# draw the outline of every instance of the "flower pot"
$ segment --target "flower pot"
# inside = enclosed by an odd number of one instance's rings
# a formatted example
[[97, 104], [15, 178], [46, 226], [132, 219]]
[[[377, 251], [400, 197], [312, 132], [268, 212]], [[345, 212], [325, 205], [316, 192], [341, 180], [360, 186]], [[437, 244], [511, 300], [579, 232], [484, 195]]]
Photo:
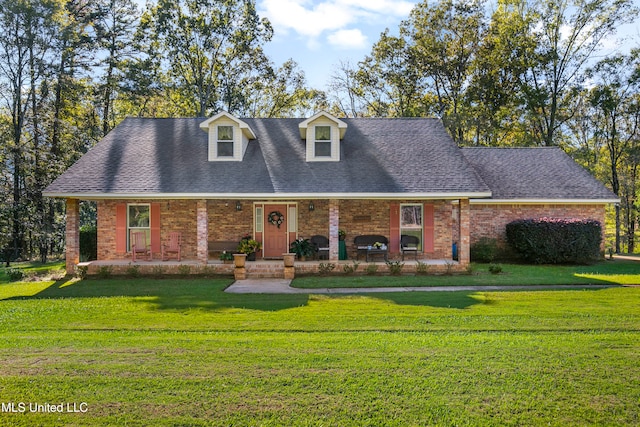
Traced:
[[285, 253], [283, 254], [284, 266], [287, 267], [293, 267], [296, 254], [294, 253]]
[[257, 253], [253, 252], [249, 254], [247, 254], [247, 260], [250, 261], [255, 261], [256, 259], [256, 254]]
[[302, 262], [306, 261], [306, 256], [301, 256], [303, 255], [299, 256], [299, 260]]
[[236, 268], [241, 268], [245, 267], [245, 264], [247, 256], [246, 254], [233, 254], [234, 258], [234, 263]]

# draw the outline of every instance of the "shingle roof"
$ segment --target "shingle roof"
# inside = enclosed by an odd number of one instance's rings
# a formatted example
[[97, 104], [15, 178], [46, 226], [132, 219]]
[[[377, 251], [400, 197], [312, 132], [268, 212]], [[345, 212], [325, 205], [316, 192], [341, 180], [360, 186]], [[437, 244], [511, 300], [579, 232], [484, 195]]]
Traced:
[[559, 148], [554, 147], [532, 148], [461, 148], [462, 153], [473, 166], [483, 180], [490, 187], [493, 200], [525, 199], [560, 200], [614, 200], [618, 197], [596, 179], [586, 170], [580, 166]]
[[199, 128], [202, 118], [176, 119], [155, 119], [127, 118], [47, 188], [45, 194], [53, 196], [140, 195], [153, 196], [189, 194], [216, 195], [255, 194], [281, 196], [300, 194], [395, 194], [409, 196], [413, 194], [447, 194], [488, 195], [489, 190], [446, 132], [440, 121], [435, 119], [341, 119], [349, 125], [341, 144], [341, 162], [305, 162], [305, 141], [301, 139], [298, 126], [304, 119], [243, 119], [255, 132], [257, 139], [250, 141], [242, 162], [209, 162], [207, 151], [208, 135]]

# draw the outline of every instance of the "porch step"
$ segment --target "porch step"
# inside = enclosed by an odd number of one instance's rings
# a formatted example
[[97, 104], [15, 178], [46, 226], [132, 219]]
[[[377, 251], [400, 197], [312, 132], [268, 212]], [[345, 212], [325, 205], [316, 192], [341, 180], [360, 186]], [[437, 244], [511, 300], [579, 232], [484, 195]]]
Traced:
[[246, 262], [246, 272], [247, 278], [284, 278], [284, 265], [281, 263], [274, 264], [257, 263]]

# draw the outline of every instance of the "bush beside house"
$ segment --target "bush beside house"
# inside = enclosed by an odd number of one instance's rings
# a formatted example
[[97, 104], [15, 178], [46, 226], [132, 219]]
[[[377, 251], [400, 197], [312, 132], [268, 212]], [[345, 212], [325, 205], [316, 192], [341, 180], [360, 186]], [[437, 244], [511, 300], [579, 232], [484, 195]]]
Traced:
[[539, 264], [588, 263], [596, 261], [600, 256], [602, 237], [602, 226], [600, 222], [593, 220], [543, 219], [527, 219], [514, 221], [506, 225], [506, 234], [509, 245], [527, 262]]

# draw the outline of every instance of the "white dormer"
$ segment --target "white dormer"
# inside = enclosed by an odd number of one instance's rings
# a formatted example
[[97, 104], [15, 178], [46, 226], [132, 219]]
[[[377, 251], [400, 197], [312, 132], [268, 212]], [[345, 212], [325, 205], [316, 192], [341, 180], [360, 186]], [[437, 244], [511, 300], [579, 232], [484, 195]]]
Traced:
[[248, 145], [248, 141], [256, 138], [255, 134], [247, 124], [226, 112], [221, 112], [198, 125], [202, 130], [208, 133], [208, 161], [241, 161]]
[[301, 138], [306, 140], [306, 162], [321, 161], [340, 161], [340, 142], [343, 138], [347, 128], [347, 124], [328, 113], [324, 112], [320, 112], [300, 123], [299, 127]]

